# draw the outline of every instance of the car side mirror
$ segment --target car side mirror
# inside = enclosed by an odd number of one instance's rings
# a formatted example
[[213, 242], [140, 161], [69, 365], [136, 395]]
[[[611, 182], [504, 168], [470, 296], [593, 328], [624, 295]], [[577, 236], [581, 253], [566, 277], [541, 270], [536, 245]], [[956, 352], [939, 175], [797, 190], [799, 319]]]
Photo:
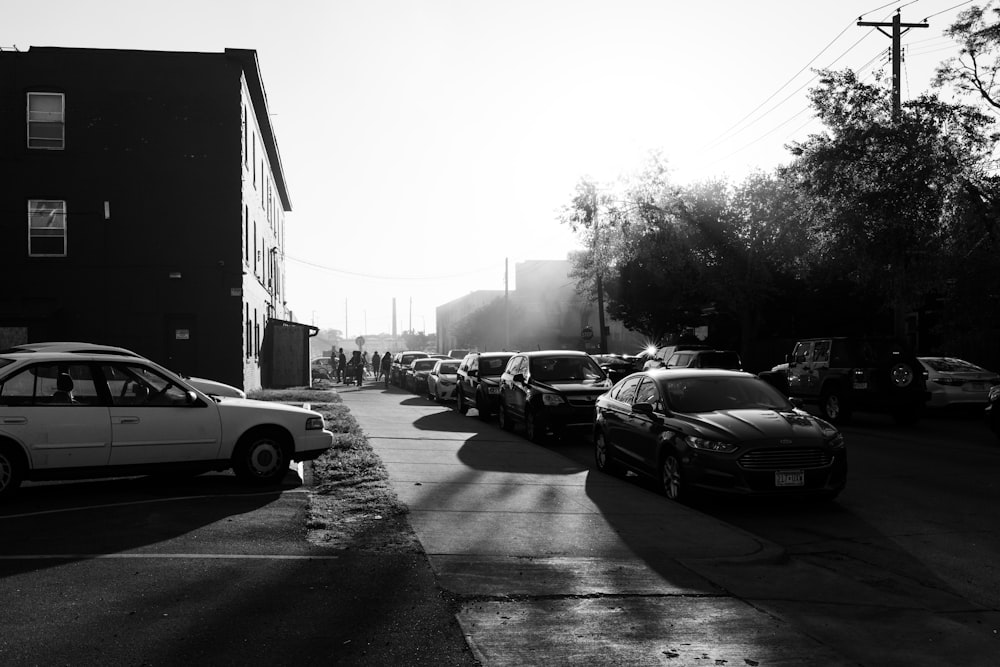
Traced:
[[469, 377], [478, 377], [478, 370], [474, 369], [468, 369], [467, 373]]

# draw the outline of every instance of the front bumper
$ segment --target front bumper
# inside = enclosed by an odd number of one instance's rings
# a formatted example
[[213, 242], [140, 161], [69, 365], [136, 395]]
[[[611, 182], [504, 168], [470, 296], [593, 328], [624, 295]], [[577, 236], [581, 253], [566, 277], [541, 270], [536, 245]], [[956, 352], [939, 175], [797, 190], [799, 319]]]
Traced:
[[[687, 452], [682, 458], [682, 473], [686, 482], [693, 487], [721, 494], [752, 496], [825, 495], [839, 492], [845, 487], [847, 475], [847, 460], [846, 451], [840, 450], [834, 453], [827, 465], [799, 468], [793, 466], [774, 468], [746, 469], [735, 459], [704, 452]], [[789, 473], [802, 473], [802, 484], [783, 486], [778, 484], [778, 472], [787, 478]]]

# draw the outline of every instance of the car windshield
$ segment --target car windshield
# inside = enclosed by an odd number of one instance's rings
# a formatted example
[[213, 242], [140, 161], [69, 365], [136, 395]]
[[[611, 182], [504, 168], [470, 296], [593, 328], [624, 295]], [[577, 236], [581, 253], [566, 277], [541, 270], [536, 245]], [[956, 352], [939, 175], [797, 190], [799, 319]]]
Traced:
[[480, 357], [479, 362], [479, 376], [498, 376], [502, 374], [512, 354], [507, 356], [493, 357]]
[[439, 368], [439, 374], [456, 374], [458, 368], [459, 362], [451, 363], [441, 364]]
[[429, 371], [436, 365], [437, 361], [436, 359], [422, 359], [414, 361], [413, 366], [414, 370], [425, 370]]
[[686, 377], [666, 380], [664, 386], [667, 403], [673, 411], [684, 413], [702, 413], [723, 410], [758, 409], [781, 410], [791, 410], [791, 404], [782, 394], [764, 382], [754, 377], [727, 377]]
[[573, 356], [571, 357], [546, 357], [532, 358], [530, 364], [531, 376], [535, 379], [543, 381], [574, 381], [603, 380], [605, 377], [604, 373], [594, 360], [588, 356]]

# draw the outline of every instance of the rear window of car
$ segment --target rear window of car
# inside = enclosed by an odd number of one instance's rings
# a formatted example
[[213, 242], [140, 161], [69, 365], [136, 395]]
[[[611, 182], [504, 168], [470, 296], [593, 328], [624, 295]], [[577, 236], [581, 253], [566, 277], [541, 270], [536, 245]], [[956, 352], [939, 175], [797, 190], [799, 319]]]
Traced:
[[411, 364], [415, 359], [426, 358], [427, 354], [408, 354], [401, 357], [400, 364]]
[[530, 370], [532, 377], [544, 381], [579, 381], [605, 378], [604, 373], [593, 359], [588, 356], [571, 356], [569, 357], [542, 357], [532, 358], [530, 364]]
[[444, 374], [455, 374], [457, 373], [459, 362], [443, 364], [442, 363], [438, 369], [438, 372]]
[[506, 366], [512, 355], [508, 356], [494, 357], [480, 357], [479, 362], [479, 376], [498, 376], [502, 374]]
[[700, 366], [704, 368], [737, 369], [741, 367], [740, 359], [738, 354], [734, 352], [707, 352], [699, 354]]
[[413, 362], [413, 366], [414, 370], [428, 370], [432, 369], [437, 363], [438, 359], [418, 359]]

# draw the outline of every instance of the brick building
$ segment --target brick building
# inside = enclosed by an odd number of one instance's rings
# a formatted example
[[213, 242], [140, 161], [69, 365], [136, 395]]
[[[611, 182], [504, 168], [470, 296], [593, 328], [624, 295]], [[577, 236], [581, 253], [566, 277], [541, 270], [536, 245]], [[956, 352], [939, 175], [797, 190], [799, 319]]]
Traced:
[[227, 49], [221, 54], [34, 47], [24, 51], [0, 50], [0, 262], [4, 282], [0, 298], [0, 347], [25, 341], [78, 340], [128, 347], [178, 372], [207, 377], [250, 389], [261, 386], [260, 352], [267, 322], [293, 320], [286, 307], [283, 255], [286, 213], [292, 209], [254, 50]]

